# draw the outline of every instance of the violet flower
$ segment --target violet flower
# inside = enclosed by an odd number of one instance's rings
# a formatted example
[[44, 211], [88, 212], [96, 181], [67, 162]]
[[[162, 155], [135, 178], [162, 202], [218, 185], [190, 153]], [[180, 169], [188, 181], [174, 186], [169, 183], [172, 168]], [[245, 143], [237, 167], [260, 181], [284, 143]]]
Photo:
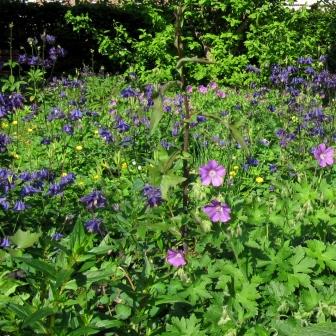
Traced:
[[202, 184], [207, 186], [211, 184], [216, 187], [221, 186], [223, 183], [224, 177], [226, 173], [226, 171], [224, 167], [218, 164], [218, 162], [214, 160], [210, 160], [207, 164], [200, 167], [199, 171], [201, 179]]
[[203, 207], [203, 210], [208, 216], [212, 222], [224, 222], [222, 223], [228, 222], [231, 218], [230, 214], [231, 210], [228, 206], [228, 205], [217, 200], [213, 200], [210, 204]]
[[175, 267], [178, 267], [186, 265], [186, 262], [183, 250], [176, 250], [168, 249], [166, 259], [169, 264]]
[[313, 154], [315, 158], [320, 166], [321, 167], [325, 167], [329, 165], [333, 165], [334, 161], [334, 150], [332, 147], [328, 147], [328, 149], [324, 143], [323, 143], [314, 148], [313, 150]]

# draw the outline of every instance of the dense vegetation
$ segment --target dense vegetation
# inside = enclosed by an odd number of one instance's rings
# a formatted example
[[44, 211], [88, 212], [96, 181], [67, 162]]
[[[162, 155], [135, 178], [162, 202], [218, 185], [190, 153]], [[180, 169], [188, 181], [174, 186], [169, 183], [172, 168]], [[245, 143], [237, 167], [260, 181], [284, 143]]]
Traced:
[[[166, 11], [148, 1], [142, 6], [152, 21], [152, 32], [145, 30], [137, 37], [131, 36], [122, 23], [113, 23], [114, 37], [93, 23], [91, 14], [64, 11], [65, 19], [78, 34], [90, 34], [96, 53], [106, 54], [122, 74], [111, 74], [103, 70], [94, 73], [96, 58], [92, 57], [91, 64], [68, 75], [54, 76], [57, 67], [72, 55], [49, 30], [30, 35], [17, 56], [13, 55], [16, 25], [8, 25], [10, 57], [3, 67], [0, 98], [0, 335], [20, 336], [31, 335], [151, 335], [184, 336], [198, 335], [263, 336], [336, 335], [336, 301], [336, 189], [334, 148], [336, 139], [335, 74], [331, 72], [333, 63], [331, 26], [322, 39], [322, 24], [313, 35], [310, 21], [313, 16], [327, 25], [332, 22], [333, 11], [291, 11], [280, 1], [267, 2], [194, 0], [178, 6], [169, 5]], [[131, 3], [117, 9], [124, 12], [135, 6]]]

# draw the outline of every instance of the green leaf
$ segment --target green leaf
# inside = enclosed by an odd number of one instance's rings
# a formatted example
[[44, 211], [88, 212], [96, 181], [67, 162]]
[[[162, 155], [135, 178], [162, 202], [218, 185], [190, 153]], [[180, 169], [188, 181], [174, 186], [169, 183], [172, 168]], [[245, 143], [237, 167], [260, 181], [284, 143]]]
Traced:
[[95, 327], [100, 328], [98, 329], [103, 329], [116, 328], [120, 327], [124, 324], [121, 321], [117, 320], [100, 320], [95, 323]]
[[161, 187], [162, 198], [166, 200], [168, 196], [168, 192], [171, 187], [174, 187], [185, 181], [186, 179], [183, 177], [178, 176], [174, 175], [163, 175], [162, 178], [160, 187]]
[[54, 265], [49, 264], [46, 262], [40, 260], [24, 257], [15, 257], [15, 259], [16, 259], [23, 262], [36, 270], [41, 272], [47, 275], [52, 279], [56, 279], [58, 274], [58, 272]]
[[42, 234], [41, 232], [39, 233], [32, 233], [29, 231], [22, 231], [20, 228], [14, 235], [10, 237], [10, 240], [19, 248], [27, 248], [33, 246], [39, 239]]
[[158, 98], [154, 99], [154, 104], [151, 110], [150, 121], [150, 132], [152, 135], [158, 126], [161, 119], [163, 115], [163, 110], [161, 97], [156, 97]]
[[46, 317], [55, 313], [55, 310], [47, 307], [45, 308], [40, 309], [27, 317], [23, 322], [22, 328], [23, 327], [31, 326], [38, 321]]
[[126, 305], [122, 304], [118, 304], [115, 309], [116, 311], [116, 318], [123, 320], [127, 319], [130, 316], [132, 311], [130, 307]]
[[231, 133], [234, 138], [239, 144], [243, 149], [248, 150], [248, 148], [246, 144], [242, 135], [237, 128], [237, 125], [228, 124], [228, 127]]
[[75, 330], [68, 334], [68, 336], [84, 336], [97, 334], [100, 330], [95, 328], [89, 327], [82, 327], [80, 328]]

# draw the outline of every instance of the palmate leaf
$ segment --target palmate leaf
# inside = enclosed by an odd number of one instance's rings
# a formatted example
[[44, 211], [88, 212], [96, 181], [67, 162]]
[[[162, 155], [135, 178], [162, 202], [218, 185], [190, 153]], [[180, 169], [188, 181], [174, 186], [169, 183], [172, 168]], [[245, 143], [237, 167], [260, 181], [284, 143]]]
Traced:
[[162, 178], [160, 187], [161, 189], [162, 197], [163, 199], [167, 199], [169, 189], [174, 187], [178, 185], [186, 180], [184, 177], [182, 177], [175, 175], [169, 174], [171, 175], [163, 175]]
[[310, 326], [306, 327], [296, 326], [297, 322], [291, 320], [288, 321], [276, 321], [274, 324], [275, 328], [278, 332], [278, 336], [336, 336], [336, 323], [332, 323]]
[[192, 336], [196, 335], [201, 336], [206, 335], [205, 332], [201, 331], [200, 329], [199, 322], [195, 315], [193, 315], [195, 314], [191, 315], [189, 319], [187, 319], [183, 317], [180, 319], [176, 317], [172, 317], [172, 324], [167, 326], [167, 332], [161, 334], [161, 335], [166, 336]]
[[20, 228], [14, 235], [10, 237], [10, 239], [18, 248], [22, 248], [22, 249], [30, 247], [34, 245], [39, 239], [42, 234], [41, 232], [39, 233], [33, 233], [29, 231], [22, 231]]

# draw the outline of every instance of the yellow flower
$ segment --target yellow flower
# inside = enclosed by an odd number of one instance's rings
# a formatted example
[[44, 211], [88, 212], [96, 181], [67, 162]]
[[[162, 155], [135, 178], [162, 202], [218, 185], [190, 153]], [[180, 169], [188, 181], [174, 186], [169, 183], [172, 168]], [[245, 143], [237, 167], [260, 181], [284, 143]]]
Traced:
[[239, 166], [236, 165], [232, 168], [236, 171], [239, 170]]
[[292, 116], [292, 118], [291, 118], [293, 122], [296, 122], [294, 123], [298, 122], [298, 117], [296, 116]]
[[68, 175], [66, 174], [68, 173], [64, 172], [62, 173], [62, 177], [64, 177]]
[[13, 153], [13, 157], [16, 159], [19, 159], [19, 155], [17, 153]]
[[99, 180], [100, 178], [101, 177], [97, 174], [92, 177], [96, 180]]
[[80, 151], [84, 148], [80, 145], [78, 145], [74, 148], [78, 151]]
[[264, 179], [261, 177], [257, 177], [256, 180], [256, 182], [260, 184], [264, 182]]
[[2, 124], [2, 128], [8, 128], [9, 125], [7, 124], [9, 123], [3, 122]]
[[127, 169], [128, 166], [126, 162], [124, 162], [123, 164], [122, 162], [121, 168], [123, 169]]
[[13, 120], [12, 124], [15, 125], [19, 124], [18, 123], [18, 121], [17, 120]]
[[93, 132], [96, 134], [100, 133], [99, 132], [97, 129]]
[[237, 174], [237, 172], [235, 171], [230, 171], [229, 173], [230, 177], [235, 177]]
[[26, 130], [30, 133], [34, 131], [33, 130], [32, 128], [28, 128], [28, 130]]

